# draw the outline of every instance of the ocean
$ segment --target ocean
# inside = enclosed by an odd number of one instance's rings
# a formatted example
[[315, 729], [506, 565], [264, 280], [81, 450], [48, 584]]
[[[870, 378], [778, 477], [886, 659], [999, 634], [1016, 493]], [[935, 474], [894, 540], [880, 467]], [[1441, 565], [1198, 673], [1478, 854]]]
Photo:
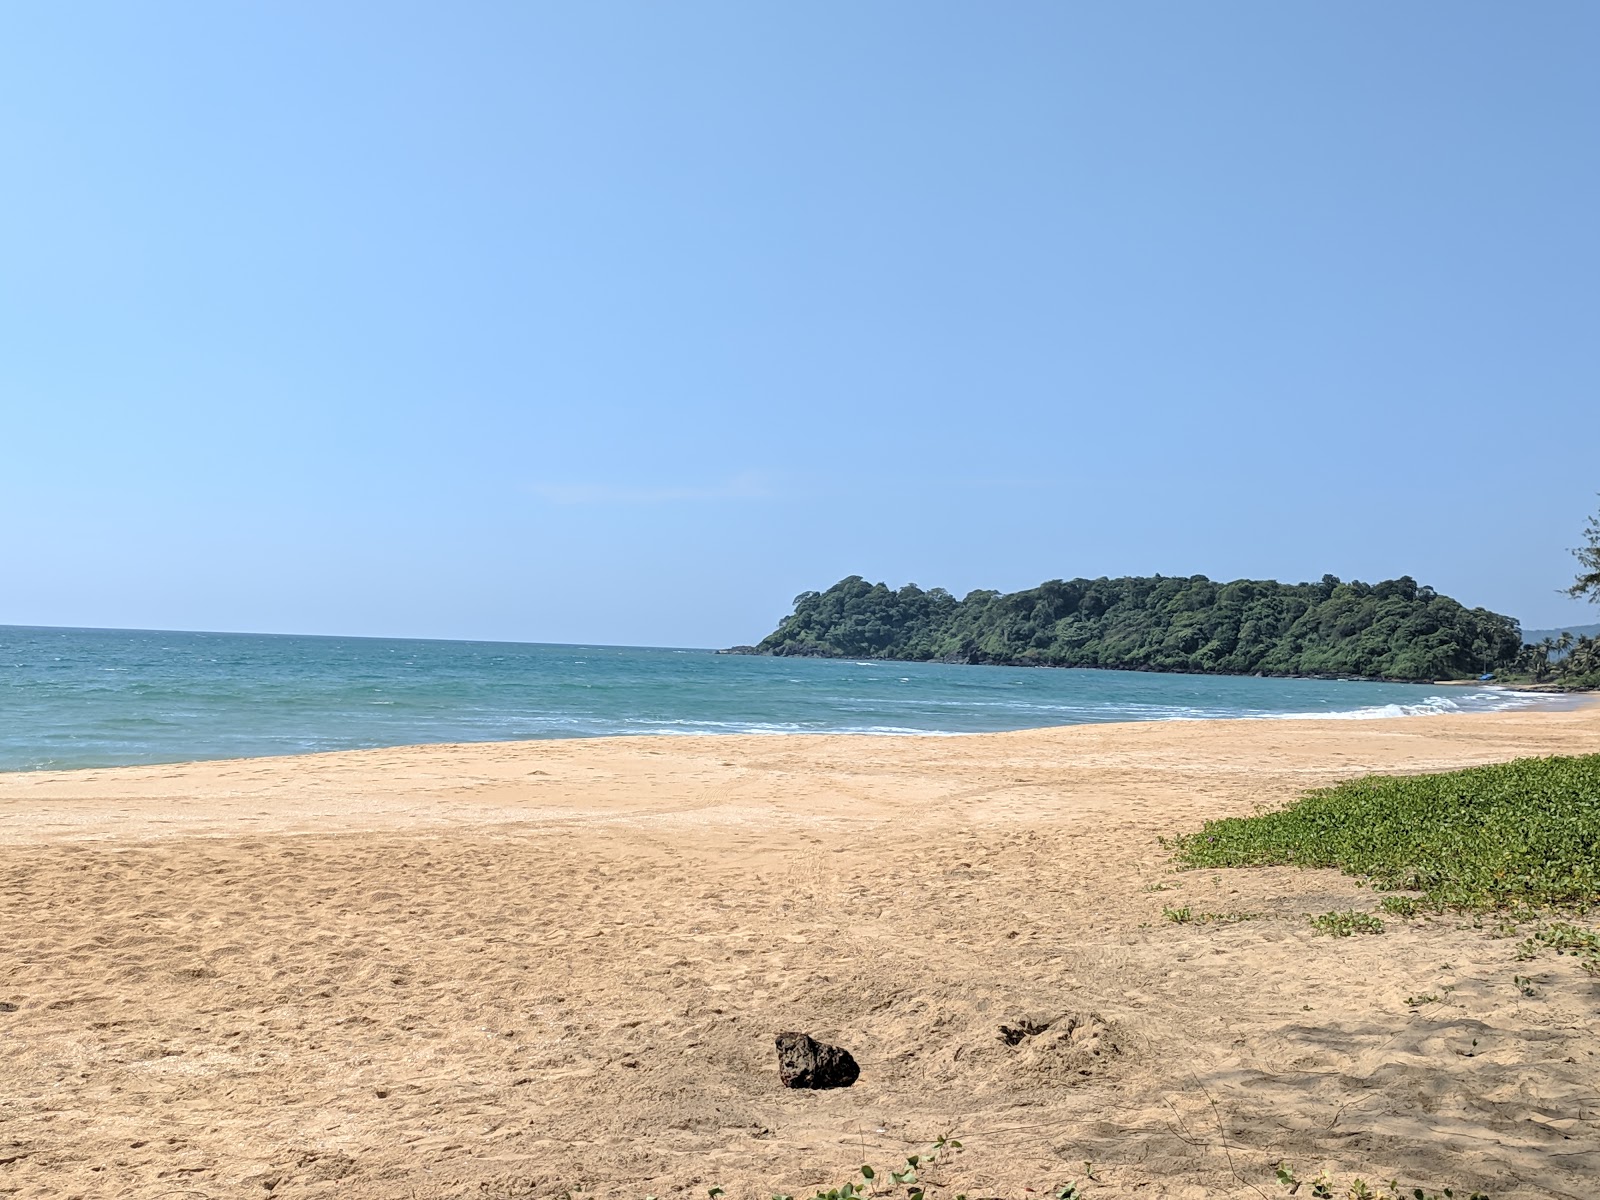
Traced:
[[1557, 698], [1491, 688], [840, 660], [782, 659], [719, 655], [707, 650], [364, 638], [0, 627], [0, 770], [31, 770], [188, 761], [412, 744], [627, 735], [854, 733], [868, 735], [950, 735], [1080, 723], [1211, 718], [1361, 718], [1507, 709], [1563, 703]]

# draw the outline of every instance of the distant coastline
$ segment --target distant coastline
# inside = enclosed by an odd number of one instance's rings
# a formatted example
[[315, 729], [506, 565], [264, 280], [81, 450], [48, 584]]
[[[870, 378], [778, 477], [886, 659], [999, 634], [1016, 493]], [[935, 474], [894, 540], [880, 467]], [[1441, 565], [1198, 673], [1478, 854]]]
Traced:
[[1517, 621], [1482, 608], [1470, 608], [1406, 576], [1373, 584], [1326, 575], [1314, 583], [1286, 584], [1271, 580], [1216, 581], [1197, 575], [1054, 580], [1014, 594], [978, 589], [959, 599], [943, 589], [909, 585], [896, 589], [851, 575], [824, 591], [802, 593], [775, 630], [755, 645], [732, 647], [729, 653], [985, 665], [1095, 668], [1145, 672], [1389, 682], [1429, 682], [1442, 679], [1473, 680], [1517, 664], [1526, 653]]
[[1523, 634], [1525, 644], [1533, 645], [1546, 638], [1555, 639], [1565, 633], [1577, 637], [1593, 637], [1600, 636], [1600, 623], [1593, 624], [1577, 624], [1541, 629], [1524, 629]]

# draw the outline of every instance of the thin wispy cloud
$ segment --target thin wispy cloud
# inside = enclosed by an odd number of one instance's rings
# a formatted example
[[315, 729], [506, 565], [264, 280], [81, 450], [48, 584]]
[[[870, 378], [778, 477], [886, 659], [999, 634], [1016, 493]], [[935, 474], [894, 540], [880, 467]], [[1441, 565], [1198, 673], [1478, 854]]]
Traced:
[[768, 498], [774, 494], [769, 480], [758, 472], [743, 472], [716, 483], [688, 486], [641, 487], [601, 483], [562, 483], [542, 482], [531, 485], [532, 492], [551, 503], [565, 506], [580, 505], [654, 505]]

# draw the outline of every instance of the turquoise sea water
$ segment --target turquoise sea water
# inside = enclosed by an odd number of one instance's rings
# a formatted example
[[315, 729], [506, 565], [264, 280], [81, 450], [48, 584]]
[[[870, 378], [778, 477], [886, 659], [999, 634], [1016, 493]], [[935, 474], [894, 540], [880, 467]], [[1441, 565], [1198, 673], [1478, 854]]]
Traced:
[[0, 770], [18, 770], [183, 761], [421, 743], [645, 734], [789, 733], [954, 734], [1093, 722], [1211, 718], [1369, 717], [1523, 707], [1560, 701], [1494, 689], [1144, 673], [721, 656], [702, 650], [261, 635], [0, 627]]

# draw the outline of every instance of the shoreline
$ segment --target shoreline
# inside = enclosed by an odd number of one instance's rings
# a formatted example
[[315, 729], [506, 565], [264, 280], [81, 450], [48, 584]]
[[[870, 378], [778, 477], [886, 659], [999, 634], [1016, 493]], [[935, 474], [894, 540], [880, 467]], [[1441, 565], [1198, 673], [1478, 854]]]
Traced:
[[[1266, 671], [1228, 671], [1167, 667], [1144, 664], [1115, 664], [1061, 663], [1022, 658], [1013, 659], [965, 658], [960, 657], [904, 658], [868, 654], [862, 655], [763, 651], [754, 646], [734, 646], [711, 651], [714, 655], [782, 660], [789, 659], [917, 665], [968, 666], [1028, 669], [1098, 671], [1164, 675], [1188, 675], [1204, 678], [1244, 678], [1430, 686], [1468, 686], [1481, 682], [1475, 677], [1447, 679], [1371, 676], [1354, 674], [1294, 673]], [[1523, 685], [1499, 685], [1513, 688]]]
[[[23, 1193], [163, 1197], [180, 1181], [204, 1195], [267, 1194], [286, 1200], [584, 1196], [809, 1194], [848, 1179], [864, 1161], [892, 1167], [951, 1130], [967, 1147], [937, 1178], [953, 1192], [995, 1196], [1058, 1188], [1080, 1159], [1095, 1162], [1094, 1196], [1173, 1200], [1273, 1186], [1273, 1162], [1517, 1200], [1583, 1194], [1600, 1168], [1593, 985], [1569, 956], [1518, 960], [1519, 938], [1452, 917], [1386, 921], [1383, 936], [1315, 937], [1307, 914], [1378, 909], [1379, 896], [1337, 872], [1281, 868], [1176, 872], [1160, 839], [1365, 773], [1434, 771], [1531, 755], [1600, 751], [1600, 705], [1410, 719], [1157, 721], [1056, 727], [951, 738], [731, 735], [465, 743], [0, 776], [0, 865], [10, 969], [0, 993], [0, 1074], [9, 1084], [0, 1184]], [[852, 1050], [862, 1078], [841, 1092], [788, 1093], [776, 1081], [772, 1036], [796, 1028]], [[1223, 1121], [1229, 1157], [1202, 1135]], [[1040, 1032], [1007, 1042], [1021, 1020]]]
[[[1291, 713], [1218, 717], [1160, 717], [1113, 721], [1094, 721], [993, 730], [743, 730], [728, 732], [630, 732], [465, 741], [409, 742], [277, 754], [203, 758], [177, 758], [72, 766], [0, 767], [0, 782], [9, 777], [65, 773], [268, 761], [395, 750], [420, 750], [437, 747], [511, 746], [571, 743], [585, 744], [630, 739], [648, 739], [669, 742], [679, 739], [722, 738], [857, 738], [865, 740], [935, 740], [976, 738], [1077, 729], [1170, 724], [1223, 724], [1262, 722], [1354, 722], [1426, 719], [1536, 712], [1562, 712], [1600, 705], [1600, 693], [1526, 685], [1480, 684], [1483, 689], [1559, 696], [1565, 703], [1531, 704], [1522, 707], [1470, 712], [1413, 712], [1396, 715], [1375, 711], [1380, 705], [1323, 713]], [[1435, 686], [1455, 686], [1448, 681], [1437, 681]], [[1477, 681], [1457, 681], [1462, 687]]]
[[[843, 733], [645, 734], [482, 742], [426, 743], [243, 758], [0, 772], [0, 848], [34, 836], [117, 838], [143, 833], [160, 838], [197, 830], [209, 838], [274, 832], [313, 833], [385, 829], [571, 820], [598, 794], [587, 775], [623, 780], [615, 790], [599, 789], [608, 811], [651, 812], [662, 801], [615, 803], [629, 787], [646, 796], [691, 764], [711, 778], [747, 772], [739, 763], [782, 761], [798, 775], [854, 774], [856, 763], [876, 763], [915, 790], [940, 789], [940, 771], [983, 778], [1017, 758], [1059, 760], [1058, 769], [1073, 771], [1082, 753], [1097, 762], [1103, 745], [1145, 748], [1149, 753], [1173, 746], [1206, 760], [1240, 755], [1225, 773], [1247, 777], [1259, 769], [1249, 758], [1270, 747], [1269, 758], [1315, 758], [1320, 747], [1335, 746], [1334, 759], [1352, 769], [1301, 771], [1321, 784], [1368, 772], [1433, 770], [1571, 750], [1574, 733], [1600, 752], [1600, 703], [1463, 713], [1362, 717], [1181, 719], [1077, 724], [953, 735], [870, 735]], [[1445, 757], [1415, 757], [1414, 747], [1432, 744], [1451, 750]], [[681, 781], [674, 780], [666, 804], [682, 804]], [[277, 807], [243, 811], [257, 800]], [[1354, 756], [1356, 746], [1369, 746], [1375, 753]]]

